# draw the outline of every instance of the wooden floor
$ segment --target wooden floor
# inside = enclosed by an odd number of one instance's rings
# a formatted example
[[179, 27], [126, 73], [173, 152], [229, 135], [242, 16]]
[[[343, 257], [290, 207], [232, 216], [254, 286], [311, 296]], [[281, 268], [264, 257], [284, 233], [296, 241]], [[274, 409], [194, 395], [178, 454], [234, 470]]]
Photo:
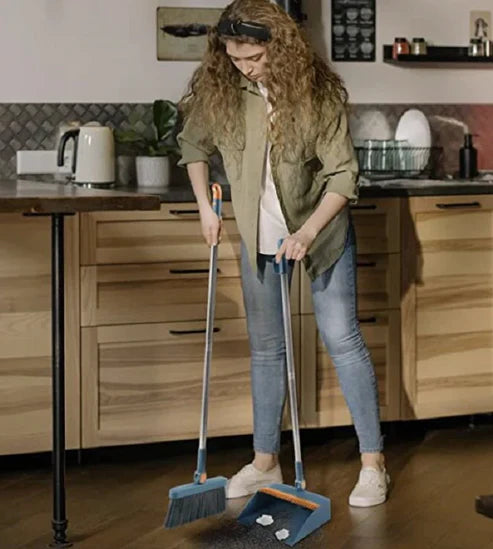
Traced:
[[[389, 437], [386, 450], [388, 466], [394, 484], [388, 503], [372, 509], [352, 509], [347, 504], [347, 498], [360, 468], [353, 438], [344, 435], [334, 439], [329, 430], [305, 435], [304, 454], [309, 490], [330, 496], [333, 506], [333, 517], [329, 524], [299, 544], [297, 548], [369, 549], [493, 549], [493, 521], [474, 513], [474, 497], [481, 493], [493, 493], [493, 425], [485, 424], [472, 429], [465, 425], [429, 430], [423, 433], [410, 432], [405, 426]], [[195, 464], [191, 446], [186, 454], [177, 454], [176, 446], [160, 446], [166, 457], [135, 459], [135, 450], [132, 459], [104, 457], [96, 462], [69, 465], [67, 475], [69, 534], [76, 547], [82, 549], [266, 549], [283, 546], [273, 537], [273, 531], [257, 525], [250, 530], [240, 525], [234, 520], [246, 500], [238, 500], [230, 504], [225, 515], [170, 531], [161, 528], [167, 504], [167, 491], [172, 486], [190, 481]], [[46, 546], [51, 515], [51, 482], [47, 468], [17, 468], [9, 466], [0, 473], [0, 549], [38, 549]], [[231, 475], [251, 457], [247, 439], [242, 438], [211, 450], [209, 458], [209, 476], [220, 474]], [[292, 482], [291, 446], [288, 442], [283, 445], [282, 461], [286, 480]]]

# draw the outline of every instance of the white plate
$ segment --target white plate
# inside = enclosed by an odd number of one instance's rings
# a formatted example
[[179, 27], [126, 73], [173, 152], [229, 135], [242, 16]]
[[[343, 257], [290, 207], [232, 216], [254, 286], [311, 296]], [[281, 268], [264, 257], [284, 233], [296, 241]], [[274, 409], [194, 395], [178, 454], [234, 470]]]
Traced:
[[[410, 109], [403, 114], [399, 121], [395, 134], [395, 139], [399, 141], [407, 141], [410, 147], [431, 148], [431, 131], [429, 123], [423, 112], [416, 109]], [[429, 151], [421, 152], [417, 151], [411, 154], [412, 160], [413, 168], [417, 170], [423, 170], [427, 165], [429, 158]]]

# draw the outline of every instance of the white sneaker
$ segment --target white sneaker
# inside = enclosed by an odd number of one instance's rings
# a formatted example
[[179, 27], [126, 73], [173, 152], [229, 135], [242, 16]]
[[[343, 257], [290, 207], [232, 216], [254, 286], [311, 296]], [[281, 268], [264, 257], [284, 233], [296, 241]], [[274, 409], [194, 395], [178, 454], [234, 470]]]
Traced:
[[251, 463], [243, 467], [240, 471], [227, 481], [226, 492], [226, 498], [230, 499], [243, 497], [254, 494], [258, 489], [269, 485], [273, 483], [283, 483], [281, 469], [279, 464], [265, 473], [259, 470]]
[[358, 481], [349, 497], [349, 505], [357, 507], [368, 507], [378, 505], [386, 501], [390, 479], [385, 470], [380, 471], [372, 467], [363, 467], [360, 472]]

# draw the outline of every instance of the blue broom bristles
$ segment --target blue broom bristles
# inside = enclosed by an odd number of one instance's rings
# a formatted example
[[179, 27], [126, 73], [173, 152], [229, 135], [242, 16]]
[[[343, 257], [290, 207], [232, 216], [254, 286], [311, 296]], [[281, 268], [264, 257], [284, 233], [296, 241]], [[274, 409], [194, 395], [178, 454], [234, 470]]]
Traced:
[[209, 517], [224, 512], [226, 508], [226, 494], [225, 490], [227, 478], [221, 477], [216, 477], [207, 480], [202, 484], [196, 483], [192, 483], [172, 488], [169, 493], [169, 497], [170, 501], [167, 515], [165, 521], [165, 528], [171, 528], [192, 522], [199, 519]]

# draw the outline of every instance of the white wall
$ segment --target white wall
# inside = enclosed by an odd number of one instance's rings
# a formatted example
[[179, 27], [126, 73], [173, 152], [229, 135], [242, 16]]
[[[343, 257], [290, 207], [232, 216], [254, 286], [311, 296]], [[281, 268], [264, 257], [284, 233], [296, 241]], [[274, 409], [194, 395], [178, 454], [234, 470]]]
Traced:
[[[334, 65], [344, 78], [353, 103], [493, 103], [493, 67], [480, 69], [414, 69], [396, 67], [382, 63], [383, 44], [391, 44], [396, 36], [405, 36], [410, 40], [416, 36], [423, 37], [436, 45], [467, 45], [469, 41], [469, 13], [471, 9], [493, 11], [493, 0], [377, 0], [377, 63], [338, 63]], [[308, 19], [309, 30], [318, 51], [330, 52], [330, 0], [305, 0], [308, 13], [313, 16]]]
[[223, 7], [229, 2], [223, 0], [0, 0], [0, 102], [150, 102], [157, 98], [179, 99], [196, 64], [189, 62], [165, 62], [156, 60], [156, 7], [164, 5], [168, 6]]
[[[0, 0], [0, 102], [149, 102], [158, 97], [178, 99], [196, 64], [189, 62], [160, 62], [156, 61], [155, 12], [157, 6], [223, 7], [229, 2], [221, 0]], [[337, 68], [346, 80], [353, 103], [401, 102], [476, 103], [493, 102], [493, 69], [441, 70], [419, 69], [402, 69], [385, 65], [381, 61], [382, 43], [391, 43], [395, 35], [423, 36], [437, 44], [452, 45], [467, 44], [469, 29], [469, 9], [493, 9], [493, 0], [422, 0], [378, 0], [377, 22], [378, 31], [377, 63], [338, 63]], [[309, 17], [308, 29], [318, 49], [328, 54], [330, 41], [330, 0], [304, 0]]]

